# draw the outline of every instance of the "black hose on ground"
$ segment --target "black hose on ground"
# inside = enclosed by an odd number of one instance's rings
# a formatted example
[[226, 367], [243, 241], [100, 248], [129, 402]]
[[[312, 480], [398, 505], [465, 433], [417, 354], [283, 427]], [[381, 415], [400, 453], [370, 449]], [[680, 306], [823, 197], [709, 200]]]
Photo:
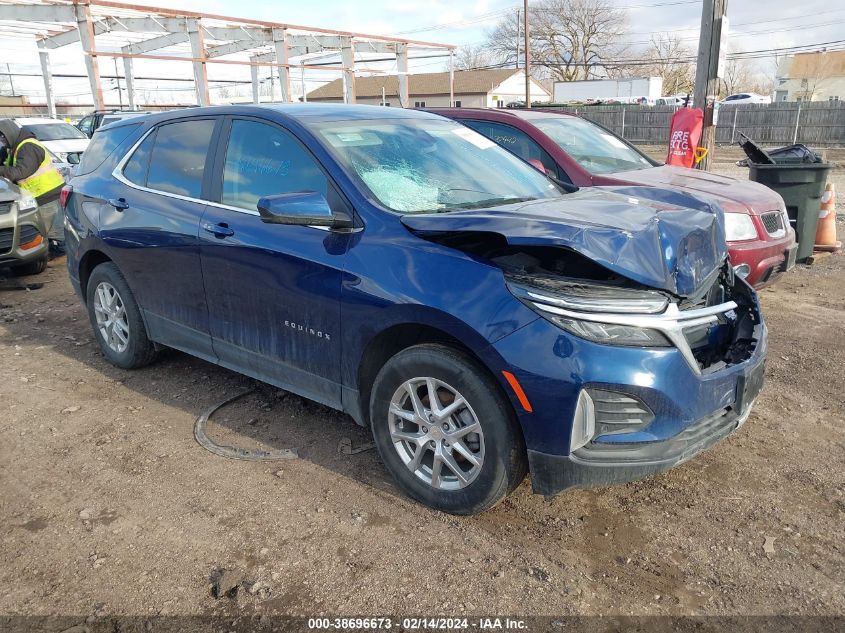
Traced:
[[207, 424], [211, 416], [221, 408], [255, 391], [255, 389], [250, 389], [231, 397], [213, 406], [197, 418], [194, 427], [194, 437], [201, 446], [213, 454], [227, 458], [248, 461], [270, 461], [299, 458], [297, 449], [282, 449], [271, 451], [267, 451], [260, 449], [246, 449], [216, 444], [207, 437], [206, 430]]

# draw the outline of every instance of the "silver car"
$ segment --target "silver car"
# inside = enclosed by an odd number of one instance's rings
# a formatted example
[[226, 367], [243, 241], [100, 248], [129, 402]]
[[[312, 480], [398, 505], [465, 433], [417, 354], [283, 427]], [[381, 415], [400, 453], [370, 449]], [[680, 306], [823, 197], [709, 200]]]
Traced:
[[35, 199], [30, 194], [4, 178], [0, 178], [0, 268], [10, 267], [18, 274], [27, 275], [38, 274], [46, 270], [48, 259], [48, 219], [43, 216]]

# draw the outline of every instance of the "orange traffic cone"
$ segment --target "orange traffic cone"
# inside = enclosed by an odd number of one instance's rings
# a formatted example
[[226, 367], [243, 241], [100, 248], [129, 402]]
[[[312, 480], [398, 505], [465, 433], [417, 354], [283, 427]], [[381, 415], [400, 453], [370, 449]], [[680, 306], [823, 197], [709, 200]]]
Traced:
[[833, 183], [827, 183], [822, 199], [819, 216], [815, 241], [815, 249], [822, 251], [837, 251], [841, 249], [841, 243], [836, 240], [836, 228], [835, 191]]

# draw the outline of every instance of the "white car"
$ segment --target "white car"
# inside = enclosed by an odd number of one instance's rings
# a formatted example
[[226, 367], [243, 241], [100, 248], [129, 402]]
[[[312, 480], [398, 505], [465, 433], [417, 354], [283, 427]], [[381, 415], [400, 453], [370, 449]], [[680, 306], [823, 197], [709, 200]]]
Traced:
[[[679, 107], [683, 107], [687, 102], [687, 95], [675, 95], [669, 96], [661, 97], [656, 100], [656, 105], [661, 106], [665, 105], [669, 105]], [[692, 98], [690, 95], [689, 100], [691, 104]]]
[[16, 123], [25, 130], [31, 132], [47, 149], [52, 157], [53, 161], [66, 180], [71, 177], [74, 166], [79, 164], [82, 153], [87, 149], [90, 139], [74, 126], [60, 120], [47, 118], [15, 118]]
[[720, 102], [720, 106], [725, 106], [747, 104], [767, 104], [771, 103], [771, 96], [765, 96], [754, 93], [738, 93], [730, 95]]

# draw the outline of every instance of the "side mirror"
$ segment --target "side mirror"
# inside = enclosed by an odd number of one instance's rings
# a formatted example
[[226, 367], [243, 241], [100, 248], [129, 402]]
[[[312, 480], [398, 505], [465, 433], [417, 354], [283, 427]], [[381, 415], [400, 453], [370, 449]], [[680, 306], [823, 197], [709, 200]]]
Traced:
[[353, 228], [352, 218], [344, 214], [334, 213], [325, 197], [320, 193], [312, 191], [303, 191], [261, 197], [256, 205], [263, 222], [271, 224], [324, 226], [336, 229]]
[[78, 165], [80, 162], [80, 154], [78, 153], [70, 153], [68, 154], [67, 155], [67, 160], [68, 164], [73, 165]]

